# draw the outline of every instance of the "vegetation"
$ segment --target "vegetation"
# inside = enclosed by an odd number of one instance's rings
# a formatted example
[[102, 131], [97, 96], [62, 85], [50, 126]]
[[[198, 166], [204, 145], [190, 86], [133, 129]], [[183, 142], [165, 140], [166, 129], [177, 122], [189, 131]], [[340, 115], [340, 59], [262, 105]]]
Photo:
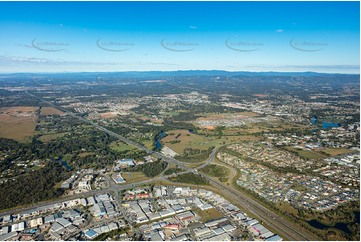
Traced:
[[184, 151], [184, 155], [182, 156], [177, 156], [176, 159], [180, 160], [180, 161], [192, 163], [203, 161], [207, 159], [211, 153], [214, 148], [213, 146], [211, 147], [210, 147], [206, 150], [202, 150], [195, 148], [185, 148]]
[[9, 179], [6, 183], [1, 184], [0, 189], [0, 196], [1, 198], [0, 209], [5, 209], [11, 207], [22, 205], [31, 204], [44, 200], [51, 199], [61, 196], [63, 194], [64, 190], [60, 188], [54, 188], [55, 184], [70, 177], [70, 173], [66, 171], [62, 165], [57, 162], [50, 162], [45, 168], [28, 173], [20, 176], [15, 179]]
[[285, 149], [297, 155], [302, 158], [303, 158], [307, 160], [312, 159], [318, 159], [325, 158], [325, 155], [318, 153], [314, 151], [309, 150], [305, 150], [297, 148], [291, 147], [286, 147]]
[[190, 173], [185, 173], [172, 178], [170, 180], [175, 182], [186, 183], [198, 185], [208, 185], [209, 183], [206, 179], [198, 174]]
[[144, 173], [147, 177], [154, 177], [158, 175], [166, 169], [167, 165], [167, 163], [163, 161], [159, 160], [155, 162], [146, 163], [141, 165], [139, 165], [134, 168], [129, 168], [132, 169], [134, 171], [140, 171]]
[[215, 208], [208, 209], [206, 210], [202, 210], [198, 208], [196, 208], [192, 210], [201, 217], [201, 221], [204, 223], [209, 221], [218, 219], [224, 217], [224, 215]]
[[126, 181], [127, 182], [137, 182], [143, 180], [147, 178], [148, 177], [143, 174], [145, 173], [139, 172], [122, 172], [122, 176]]
[[210, 164], [200, 169], [200, 171], [205, 173], [213, 177], [217, 177], [221, 182], [224, 182], [228, 180], [227, 178], [229, 174], [229, 170], [227, 168], [213, 164]]
[[179, 168], [171, 168], [167, 169], [164, 173], [164, 175], [170, 175], [176, 173], [174, 174], [184, 171], [183, 169]]

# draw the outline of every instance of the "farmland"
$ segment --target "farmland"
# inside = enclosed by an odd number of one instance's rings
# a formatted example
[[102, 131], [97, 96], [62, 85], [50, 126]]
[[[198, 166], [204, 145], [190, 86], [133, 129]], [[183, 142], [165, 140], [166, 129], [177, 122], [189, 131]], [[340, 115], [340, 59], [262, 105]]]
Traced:
[[36, 113], [37, 107], [14, 107], [10, 108], [0, 108], [0, 137], [4, 138], [13, 139], [19, 142], [28, 142], [35, 133], [36, 123], [37, 118]]

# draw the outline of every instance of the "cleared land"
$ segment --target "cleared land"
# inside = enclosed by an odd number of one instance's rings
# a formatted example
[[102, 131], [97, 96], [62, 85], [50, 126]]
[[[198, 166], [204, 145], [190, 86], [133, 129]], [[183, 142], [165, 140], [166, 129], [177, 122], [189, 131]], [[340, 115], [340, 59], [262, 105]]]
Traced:
[[114, 141], [110, 143], [109, 147], [114, 150], [121, 152], [128, 150], [131, 150], [136, 149], [132, 146], [131, 146], [119, 141]]
[[126, 181], [126, 182], [130, 183], [128, 182], [136, 182], [149, 179], [149, 178], [145, 176], [142, 172], [124, 172], [123, 171], [122, 176]]
[[313, 151], [309, 150], [305, 150], [292, 147], [286, 147], [286, 150], [297, 153], [297, 155], [301, 157], [301, 158], [308, 159], [319, 159], [326, 158], [326, 156], [320, 153]]
[[30, 138], [35, 134], [36, 122], [36, 113], [37, 107], [13, 107], [9, 108], [0, 108], [0, 137], [11, 139], [13, 139], [19, 142], [25, 142], [30, 141]]
[[258, 140], [258, 138], [254, 136], [250, 135], [240, 136], [212, 136], [206, 137], [206, 135], [201, 135], [192, 133], [187, 130], [171, 130], [167, 132], [168, 136], [164, 137], [161, 141], [165, 145], [179, 154], [182, 155], [184, 154], [184, 148], [195, 148], [203, 150], [206, 150], [211, 147], [215, 147], [231, 143], [245, 141], [249, 141]]
[[230, 171], [228, 168], [218, 165], [213, 164], [209, 164], [201, 169], [200, 171], [205, 173], [206, 174], [211, 176], [214, 177], [218, 178], [222, 181], [227, 181], [228, 179], [229, 173], [230, 175]]
[[84, 157], [89, 156], [94, 154], [94, 152], [82, 152], [84, 153], [79, 153], [78, 156], [80, 157]]
[[201, 115], [205, 116], [207, 117], [201, 117], [196, 120], [198, 121], [209, 121], [213, 120], [218, 121], [222, 119], [229, 120], [227, 119], [232, 119], [235, 117], [242, 119], [243, 118], [254, 117], [259, 116], [259, 114], [252, 112], [237, 112], [239, 113], [234, 113], [228, 114], [230, 113], [220, 114], [209, 114], [211, 113]]
[[100, 116], [105, 119], [109, 119], [114, 118], [118, 116], [116, 113], [112, 112], [106, 112], [104, 113], [100, 113]]
[[202, 211], [201, 209], [197, 208], [192, 210], [201, 217], [201, 221], [203, 222], [207, 222], [208, 221], [217, 219], [222, 218], [225, 216], [217, 210], [218, 209], [213, 208]]
[[64, 115], [64, 112], [59, 110], [60, 109], [57, 109], [53, 107], [42, 107], [41, 110], [40, 114], [44, 116], [51, 115]]
[[65, 131], [64, 133], [60, 133], [46, 134], [42, 135], [39, 139], [43, 142], [46, 143], [56, 139], [60, 137], [62, 137], [67, 134]]
[[321, 150], [319, 150], [326, 154], [332, 156], [336, 156], [338, 155], [345, 154], [353, 152], [353, 150], [342, 148], [325, 148]]

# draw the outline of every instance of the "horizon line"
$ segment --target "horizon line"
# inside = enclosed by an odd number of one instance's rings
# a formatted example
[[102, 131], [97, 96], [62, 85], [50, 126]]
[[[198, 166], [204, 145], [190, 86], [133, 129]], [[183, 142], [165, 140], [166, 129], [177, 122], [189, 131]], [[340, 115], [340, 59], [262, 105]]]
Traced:
[[270, 73], [268, 72], [275, 73], [305, 73], [326, 74], [330, 74], [351, 75], [360, 75], [360, 72], [356, 73], [343, 72], [321, 72], [308, 70], [302, 71], [274, 71], [270, 70], [264, 71], [234, 71], [218, 69], [189, 69], [185, 70], [141, 70], [119, 71], [57, 71], [51, 72], [53, 71], [47, 72], [36, 71], [30, 72], [1, 72], [0, 70], [0, 75], [7, 74], [62, 74], [66, 74], [87, 73], [125, 73], [136, 72], [140, 73], [149, 72], [190, 72], [202, 71], [207, 72], [216, 71], [232, 73]]

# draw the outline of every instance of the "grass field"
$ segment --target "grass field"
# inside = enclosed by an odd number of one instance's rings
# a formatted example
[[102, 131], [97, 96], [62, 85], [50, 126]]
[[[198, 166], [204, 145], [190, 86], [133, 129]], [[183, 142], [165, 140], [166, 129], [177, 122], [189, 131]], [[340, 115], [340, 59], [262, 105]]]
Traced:
[[227, 119], [235, 117], [239, 118], [243, 118], [254, 117], [259, 116], [259, 114], [252, 112], [238, 112], [236, 113], [230, 113], [232, 114], [226, 113], [221, 114], [209, 113], [201, 113], [200, 115], [204, 116], [206, 117], [201, 117], [196, 120], [198, 121], [207, 121], [214, 120]]
[[208, 148], [213, 146], [215, 147], [231, 143], [254, 140], [258, 140], [258, 138], [254, 136], [250, 135], [230, 136], [211, 136], [207, 137], [206, 132], [199, 134], [195, 134], [191, 133], [187, 130], [171, 130], [166, 133], [169, 135], [162, 139], [162, 143], [182, 156], [184, 153], [184, 148], [195, 148], [203, 150], [207, 150]]
[[328, 154], [326, 155], [335, 156], [343, 154], [346, 154], [352, 152], [352, 150], [343, 148], [325, 148], [321, 150], [322, 152]]
[[152, 140], [143, 140], [139, 143], [142, 143], [145, 147], [149, 149], [153, 149], [153, 147], [154, 145]]
[[197, 208], [192, 210], [201, 217], [201, 220], [203, 223], [208, 221], [218, 219], [224, 217], [224, 215], [220, 212], [217, 209], [213, 208], [206, 210], [202, 211], [201, 209]]
[[37, 107], [13, 107], [9, 108], [0, 108], [0, 137], [11, 139], [13, 139], [19, 142], [30, 142], [31, 138], [35, 133], [36, 123], [36, 113]]
[[64, 115], [64, 112], [57, 109], [53, 107], [42, 107], [41, 110], [40, 115], [46, 116], [49, 115], [56, 115], [56, 114], [60, 115]]
[[177, 175], [176, 177], [170, 178], [170, 181], [184, 183], [186, 183], [198, 185], [205, 185], [209, 184], [208, 180], [207, 180], [199, 175], [200, 174], [188, 173], [184, 173], [186, 174]]
[[213, 164], [210, 164], [199, 170], [202, 172], [203, 172], [208, 175], [213, 176], [211, 177], [222, 178], [227, 179], [230, 173], [230, 171], [228, 168], [221, 166]]
[[326, 158], [326, 156], [322, 154], [315, 151], [299, 149], [292, 147], [286, 147], [286, 149], [292, 152], [296, 152], [299, 157], [306, 159], [319, 159]]
[[114, 141], [110, 143], [109, 147], [114, 150], [117, 151], [122, 152], [127, 150], [131, 150], [135, 149], [134, 147], [126, 144], [120, 141]]
[[84, 157], [89, 156], [94, 154], [94, 152], [84, 152], [77, 155], [80, 157]]
[[68, 133], [65, 132], [63, 133], [56, 133], [50, 134], [52, 133], [42, 135], [39, 139], [43, 142], [46, 143], [56, 139], [60, 137], [62, 137]]
[[123, 172], [122, 175], [123, 178], [125, 179], [127, 183], [136, 182], [144, 180], [151, 179], [147, 177], [141, 172]]

